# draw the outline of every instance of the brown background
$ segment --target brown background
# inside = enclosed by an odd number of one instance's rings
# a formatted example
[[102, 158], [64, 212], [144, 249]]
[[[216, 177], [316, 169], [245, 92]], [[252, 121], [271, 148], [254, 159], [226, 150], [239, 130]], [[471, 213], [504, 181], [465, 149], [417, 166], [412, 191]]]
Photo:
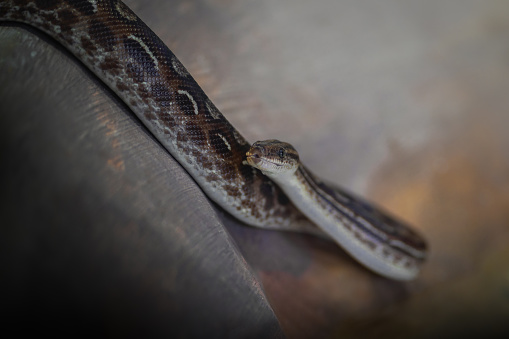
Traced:
[[[163, 39], [178, 56], [229, 120], [251, 141], [273, 138], [289, 141], [298, 149], [304, 162], [323, 177], [370, 198], [415, 225], [428, 239], [431, 249], [429, 259], [418, 279], [410, 284], [392, 283], [366, 273], [330, 244], [301, 237], [292, 237], [288, 248], [281, 249], [279, 235], [268, 235], [260, 231], [231, 230], [246, 258], [258, 273], [268, 297], [286, 333], [290, 336], [306, 336], [320, 328], [325, 333], [376, 334], [380, 331], [428, 336], [444, 333], [474, 333], [479, 329], [493, 329], [509, 316], [509, 97], [509, 5], [503, 1], [289, 1], [218, 1], [161, 4], [130, 4]], [[261, 261], [257, 251], [261, 248], [279, 258]], [[267, 250], [272, 240], [279, 250]]]
[[206, 1], [125, 1], [163, 40], [184, 64], [216, 105], [249, 141], [276, 138], [290, 142], [299, 150], [302, 160], [317, 174], [376, 202], [414, 225], [429, 240], [430, 256], [418, 279], [409, 283], [392, 282], [367, 272], [332, 243], [305, 236], [258, 230], [239, 225], [215, 207], [220, 221], [225, 224], [234, 244], [255, 274], [267, 299], [285, 334], [294, 338], [318, 335], [326, 337], [424, 337], [508, 333], [509, 293], [509, 135], [506, 131], [509, 124], [509, 5], [504, 1], [333, 1], [210, 0]]

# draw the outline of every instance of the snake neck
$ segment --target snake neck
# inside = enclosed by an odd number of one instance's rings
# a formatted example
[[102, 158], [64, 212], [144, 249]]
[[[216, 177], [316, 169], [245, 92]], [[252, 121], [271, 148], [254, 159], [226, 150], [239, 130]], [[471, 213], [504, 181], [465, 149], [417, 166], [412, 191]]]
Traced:
[[[411, 280], [418, 274], [420, 265], [425, 258], [425, 249], [406, 244], [404, 238], [395, 240], [393, 236], [385, 229], [375, 224], [367, 218], [360, 213], [355, 213], [353, 206], [360, 203], [353, 197], [331, 189], [314, 177], [307, 169], [300, 165], [295, 174], [274, 176], [272, 178], [283, 190], [287, 195], [292, 197], [292, 202], [311, 220], [329, 235], [360, 263], [381, 275], [395, 280]], [[388, 224], [383, 226], [389, 228]]]

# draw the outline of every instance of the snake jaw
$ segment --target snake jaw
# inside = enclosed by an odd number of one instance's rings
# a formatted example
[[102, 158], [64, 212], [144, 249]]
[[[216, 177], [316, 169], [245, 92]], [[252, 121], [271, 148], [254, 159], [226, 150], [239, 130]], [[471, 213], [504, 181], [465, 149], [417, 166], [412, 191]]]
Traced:
[[259, 153], [263, 153], [263, 151], [257, 148], [253, 148], [246, 153], [247, 163], [251, 166], [261, 171], [265, 175], [269, 175], [267, 176], [273, 175], [279, 172], [278, 169], [281, 165], [274, 162], [270, 161], [267, 157]]
[[264, 148], [259, 146], [255, 143], [246, 154], [248, 164], [255, 168], [256, 168], [266, 175], [274, 174], [274, 169], [277, 169], [280, 165], [270, 160], [270, 158], [264, 153]]
[[262, 162], [262, 158], [263, 154], [259, 154], [262, 152], [261, 151], [260, 149], [255, 147], [251, 147], [249, 151], [246, 153], [246, 157], [248, 164], [260, 170], [260, 166]]

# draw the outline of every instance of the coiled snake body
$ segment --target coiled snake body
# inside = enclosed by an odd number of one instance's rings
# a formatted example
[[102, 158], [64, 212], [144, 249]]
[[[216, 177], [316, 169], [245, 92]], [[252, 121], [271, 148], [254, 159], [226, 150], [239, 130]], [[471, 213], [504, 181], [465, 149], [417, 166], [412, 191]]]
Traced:
[[[190, 174], [210, 198], [235, 217], [249, 225], [266, 228], [321, 233], [292, 203], [286, 195], [265, 175], [249, 166], [245, 162], [250, 145], [216, 108], [178, 59], [152, 31], [121, 1], [113, 0], [9, 0], [0, 2], [0, 21], [24, 23], [37, 28], [52, 37], [72, 53], [122, 99], [169, 152]], [[426, 248], [422, 239], [403, 225], [384, 225], [380, 231], [386, 233], [389, 228], [392, 237], [414, 249], [412, 254], [403, 251], [397, 260], [411, 272], [407, 277], [392, 276], [389, 272], [384, 275], [397, 279], [408, 279], [415, 276], [424, 257]], [[395, 257], [387, 256], [387, 262], [394, 262]]]

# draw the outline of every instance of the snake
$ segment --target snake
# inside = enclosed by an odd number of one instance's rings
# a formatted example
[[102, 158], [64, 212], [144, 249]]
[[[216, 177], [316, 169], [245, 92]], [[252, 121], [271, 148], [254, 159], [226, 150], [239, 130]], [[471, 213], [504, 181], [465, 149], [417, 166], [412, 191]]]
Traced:
[[[151, 29], [125, 4], [118, 0], [5, 0], [0, 3], [0, 22], [4, 25], [30, 26], [56, 42], [72, 54], [124, 102], [148, 130], [168, 152], [190, 175], [210, 199], [235, 218], [247, 225], [268, 229], [309, 233], [330, 238], [344, 248], [359, 262], [380, 275], [397, 280], [409, 280], [415, 277], [426, 257], [427, 249], [425, 240], [405, 224], [396, 221], [368, 203], [348, 195], [343, 191], [315, 180], [300, 167], [298, 171], [309, 184], [304, 188], [315, 197], [321, 197], [320, 202], [314, 204], [314, 214], [327, 213], [315, 205], [328, 204], [326, 210], [336, 209], [341, 216], [335, 221], [347, 230], [339, 242], [337, 233], [309, 218], [308, 208], [302, 208], [300, 201], [304, 193], [295, 194], [275, 183], [274, 177], [249, 164], [251, 145], [215, 106], [177, 57]], [[384, 265], [369, 264], [373, 253]], [[352, 250], [348, 242], [360, 243], [359, 250]], [[293, 154], [293, 148], [286, 147], [284, 153]]]
[[[424, 260], [426, 254], [421, 248], [422, 244], [419, 236], [409, 228], [386, 213], [374, 208], [373, 205], [339, 188], [333, 189], [315, 176], [300, 162], [298, 153], [291, 144], [274, 139], [255, 142], [247, 153], [247, 163], [257, 169], [270, 178], [289, 196], [294, 204], [311, 220], [328, 234], [346, 251], [362, 264], [378, 274], [400, 280], [410, 280], [418, 274], [417, 265], [407, 265], [408, 257]], [[401, 234], [405, 234], [407, 241], [401, 241]], [[409, 240], [414, 240], [413, 244], [409, 245]]]

